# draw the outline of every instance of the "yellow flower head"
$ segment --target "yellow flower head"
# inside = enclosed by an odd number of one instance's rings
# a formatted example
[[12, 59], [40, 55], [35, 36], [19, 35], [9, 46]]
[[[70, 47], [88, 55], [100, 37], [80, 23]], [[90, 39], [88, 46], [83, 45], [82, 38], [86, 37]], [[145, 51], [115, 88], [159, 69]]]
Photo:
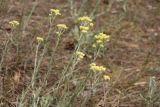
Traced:
[[69, 28], [64, 24], [58, 24], [57, 27], [59, 30], [65, 30]]
[[102, 66], [98, 66], [94, 63], [91, 63], [90, 66], [90, 70], [94, 71], [95, 72], [103, 72], [107, 69], [106, 68]]
[[88, 28], [90, 27], [80, 26], [80, 30], [84, 30], [88, 31], [90, 29]]
[[102, 48], [105, 46], [102, 44], [98, 45]]
[[11, 21], [9, 23], [12, 28], [17, 28], [15, 27], [19, 26], [19, 22], [15, 20]]
[[95, 63], [91, 63], [90, 66], [90, 67], [95, 66], [97, 65]]
[[104, 43], [109, 41], [110, 40], [110, 36], [103, 33], [99, 33], [99, 34], [94, 36], [96, 44], [101, 47], [104, 47]]
[[84, 26], [80, 26], [80, 31], [83, 33], [87, 33], [89, 29], [89, 27]]
[[94, 24], [92, 22], [88, 24], [90, 25], [88, 26], [93, 27]]
[[57, 31], [56, 34], [58, 35], [62, 34], [61, 33]]
[[81, 30], [81, 33], [85, 34], [89, 31], [84, 30]]
[[95, 48], [96, 48], [96, 44], [92, 44], [92, 47]]
[[92, 19], [91, 18], [87, 16], [82, 16], [84, 17], [79, 17], [78, 20], [78, 22], [90, 22], [88, 23], [92, 22]]
[[95, 43], [100, 44], [104, 42], [100, 39], [99, 39], [95, 41], [97, 42]]
[[84, 17], [79, 17], [77, 21], [80, 25], [84, 25], [79, 27], [81, 28], [80, 29], [81, 33], [87, 33], [91, 26], [92, 28], [93, 26], [92, 19], [91, 18], [87, 16], [82, 16]]
[[78, 60], [82, 60], [84, 58], [85, 54], [83, 52], [77, 51], [76, 53]]
[[110, 37], [110, 36], [103, 33], [99, 33], [98, 35], [95, 35], [95, 39], [98, 40], [105, 41], [103, 42], [108, 41], [109, 41]]
[[56, 16], [61, 15], [60, 10], [56, 9], [50, 9], [50, 13], [49, 16]]
[[106, 75], [103, 75], [104, 80], [110, 80], [110, 76]]
[[43, 42], [45, 40], [41, 37], [38, 37], [36, 38], [38, 42]]
[[99, 66], [100, 71], [105, 71], [107, 69], [105, 67], [101, 66]]

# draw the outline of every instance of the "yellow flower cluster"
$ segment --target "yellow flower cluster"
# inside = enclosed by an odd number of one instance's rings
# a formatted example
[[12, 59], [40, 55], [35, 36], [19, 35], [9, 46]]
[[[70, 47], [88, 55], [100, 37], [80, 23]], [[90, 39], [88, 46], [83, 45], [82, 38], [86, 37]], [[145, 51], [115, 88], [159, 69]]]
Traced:
[[83, 33], [87, 33], [89, 29], [89, 27], [84, 26], [80, 26], [80, 31]]
[[36, 38], [38, 42], [43, 42], [45, 40], [41, 37], [38, 37]]
[[84, 17], [79, 17], [78, 20], [78, 22], [87, 22], [91, 23], [92, 21], [92, 19], [87, 16], [82, 16]]
[[53, 16], [51, 17], [61, 15], [60, 10], [56, 9], [50, 9], [50, 13], [49, 16]]
[[92, 27], [93, 27], [94, 24], [93, 23], [89, 23], [89, 26]]
[[19, 26], [19, 22], [15, 20], [11, 21], [10, 20], [9, 25], [13, 28], [17, 28], [15, 27]]
[[103, 75], [103, 79], [106, 80], [110, 80], [110, 76], [106, 75]]
[[93, 26], [92, 19], [87, 16], [82, 16], [84, 17], [80, 17], [78, 18], [78, 22], [79, 22], [81, 26], [80, 27], [80, 31], [83, 33], [87, 33], [91, 26], [92, 28]]
[[102, 66], [97, 66], [95, 63], [91, 63], [90, 66], [90, 70], [94, 71], [95, 72], [102, 72], [106, 70], [106, 68]]
[[94, 36], [95, 40], [95, 43], [91, 46], [94, 48], [96, 48], [97, 45], [101, 47], [104, 47], [104, 43], [109, 41], [110, 40], [110, 36], [103, 33], [99, 33], [99, 34]]
[[60, 30], [65, 30], [69, 28], [64, 24], [57, 24], [57, 28]]
[[84, 58], [85, 54], [83, 52], [77, 51], [76, 53], [78, 60], [82, 60]]

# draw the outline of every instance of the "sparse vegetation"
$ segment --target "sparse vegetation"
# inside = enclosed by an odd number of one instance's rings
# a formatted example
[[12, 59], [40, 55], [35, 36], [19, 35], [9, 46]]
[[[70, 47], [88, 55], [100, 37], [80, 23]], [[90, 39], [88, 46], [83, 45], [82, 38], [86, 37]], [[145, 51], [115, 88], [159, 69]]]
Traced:
[[160, 44], [159, 42], [160, 38], [159, 34], [160, 30], [160, 19], [159, 12], [160, 2], [157, 0], [33, 0], [13, 0], [15, 1], [0, 0], [0, 33], [1, 37], [0, 42], [0, 107], [159, 107], [160, 103], [159, 81], [160, 65], [160, 56], [159, 52]]

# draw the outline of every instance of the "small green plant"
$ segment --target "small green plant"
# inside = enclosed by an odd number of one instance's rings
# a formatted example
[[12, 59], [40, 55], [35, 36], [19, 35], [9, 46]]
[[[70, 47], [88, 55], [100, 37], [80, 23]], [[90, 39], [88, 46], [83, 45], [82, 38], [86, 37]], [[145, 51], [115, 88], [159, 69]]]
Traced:
[[159, 89], [157, 85], [158, 85], [156, 81], [156, 78], [154, 77], [150, 77], [148, 87], [148, 91], [146, 95], [144, 96], [143, 97], [144, 102], [146, 106], [147, 107], [157, 107], [160, 103]]
[[[52, 55], [49, 63], [48, 70], [43, 79], [38, 78], [38, 76], [40, 69], [41, 63], [42, 63], [45, 56], [45, 52], [48, 45], [43, 41], [48, 41], [50, 34], [50, 29], [52, 28], [49, 28], [48, 36], [46, 38], [38, 37], [36, 38], [38, 43], [36, 49], [35, 57], [34, 72], [33, 72], [30, 87], [27, 88], [22, 95], [19, 100], [19, 104], [16, 106], [19, 107], [24, 106], [27, 101], [31, 105], [29, 106], [37, 107], [41, 106], [42, 107], [47, 107], [51, 105], [53, 100], [57, 100], [55, 104], [59, 107], [69, 107], [73, 105], [76, 100], [81, 94], [88, 83], [90, 81], [91, 85], [93, 86], [100, 80], [101, 72], [106, 70], [106, 68], [102, 66], [98, 66], [94, 63], [90, 64], [90, 71], [86, 71], [86, 75], [84, 79], [75, 84], [76, 88], [71, 93], [70, 90], [70, 84], [73, 84], [73, 80], [77, 78], [75, 78], [77, 72], [76, 67], [83, 59], [85, 55], [86, 48], [83, 47], [84, 43], [87, 44], [91, 41], [87, 41], [88, 32], [93, 25], [92, 18], [91, 20], [89, 16], [84, 16], [77, 19], [79, 28], [79, 34], [77, 38], [78, 43], [76, 45], [72, 55], [68, 64], [61, 73], [61, 74], [58, 81], [51, 87], [51, 91], [49, 91], [46, 95], [42, 97], [40, 96], [41, 92], [45, 87], [47, 84], [47, 78], [51, 71], [53, 67], [52, 66], [54, 60], [55, 54], [58, 48], [60, 41], [65, 30], [69, 29], [68, 28], [65, 24], [58, 24], [56, 25], [57, 29], [56, 33], [57, 35], [57, 41], [55, 46], [52, 51]], [[94, 53], [96, 54], [92, 57], [94, 57], [92, 61], [94, 62], [98, 56], [100, 51], [99, 50], [100, 47], [102, 50], [104, 46], [104, 44], [107, 40], [110, 37], [102, 33], [98, 34], [100, 35], [91, 36], [96, 39], [95, 40], [94, 47], [92, 48], [98, 48]], [[60, 11], [57, 9], [51, 9], [50, 11], [51, 13], [49, 14], [50, 24], [52, 24], [55, 19], [56, 16], [61, 15]], [[40, 45], [44, 45], [44, 49], [43, 49], [41, 54], [39, 56], [39, 49]], [[94, 76], [96, 80], [93, 81], [91, 77], [93, 75], [94, 75], [92, 71], [96, 72], [95, 73], [95, 76]], [[36, 83], [37, 79], [41, 81], [39, 86], [36, 86]], [[109, 80], [109, 76], [104, 75], [104, 80]], [[31, 92], [31, 95], [29, 99], [27, 99], [28, 93]], [[57, 95], [61, 96], [60, 98], [56, 97]], [[92, 87], [91, 91], [95, 89]]]

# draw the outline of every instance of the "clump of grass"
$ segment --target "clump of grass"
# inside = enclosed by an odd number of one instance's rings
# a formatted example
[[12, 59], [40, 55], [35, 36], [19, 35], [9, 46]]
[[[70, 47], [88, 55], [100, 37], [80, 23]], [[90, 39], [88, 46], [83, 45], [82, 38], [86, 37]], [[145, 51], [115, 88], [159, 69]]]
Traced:
[[158, 85], [156, 81], [156, 78], [154, 77], [150, 77], [148, 87], [148, 91], [145, 96], [142, 96], [144, 102], [146, 107], [155, 107], [159, 105], [160, 103], [159, 104], [160, 100], [159, 94], [158, 90], [159, 91]]

